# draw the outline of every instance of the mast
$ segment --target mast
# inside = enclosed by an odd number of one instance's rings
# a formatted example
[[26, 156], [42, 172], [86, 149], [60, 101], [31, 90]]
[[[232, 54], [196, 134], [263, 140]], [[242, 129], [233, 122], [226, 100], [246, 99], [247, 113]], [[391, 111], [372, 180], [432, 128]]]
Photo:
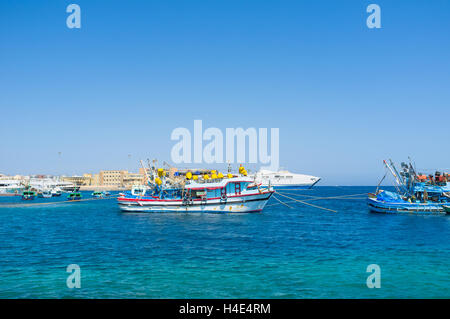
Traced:
[[147, 170], [144, 165], [142, 160], [140, 160], [140, 163], [144, 171], [144, 173], [146, 177], [148, 183], [149, 183], [150, 185], [151, 181], [148, 175]]
[[398, 176], [393, 169], [387, 162], [386, 160], [383, 160], [383, 162], [385, 165], [389, 170], [394, 177], [396, 182], [397, 182], [397, 184], [401, 185], [401, 183], [398, 177]]
[[382, 161], [389, 170], [394, 177], [395, 181], [396, 181], [397, 185], [394, 185], [398, 192], [400, 193], [399, 185], [402, 188], [406, 188], [400, 179], [399, 175], [391, 159], [390, 162], [392, 164], [390, 164], [385, 160]]
[[404, 186], [404, 178], [398, 172], [395, 166], [395, 165], [391, 159], [389, 159], [390, 163], [390, 166], [393, 171], [394, 173], [395, 171], [395, 176], [399, 185], [402, 186]]
[[414, 186], [417, 180], [418, 180], [417, 175], [415, 164], [411, 159], [409, 156], [408, 158], [410, 162], [409, 165], [409, 171], [410, 177], [409, 175], [410, 181], [410, 186], [409, 184], [410, 189], [414, 189]]

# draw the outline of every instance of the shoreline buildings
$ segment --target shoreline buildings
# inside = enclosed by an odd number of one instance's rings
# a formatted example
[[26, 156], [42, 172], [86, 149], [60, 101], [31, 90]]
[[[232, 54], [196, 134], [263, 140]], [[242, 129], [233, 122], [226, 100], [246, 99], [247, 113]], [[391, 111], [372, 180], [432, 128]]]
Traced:
[[112, 190], [119, 190], [130, 189], [136, 185], [140, 185], [145, 183], [145, 174], [129, 172], [126, 170], [103, 170], [98, 173], [94, 174], [87, 173], [82, 175], [66, 176], [35, 175], [27, 176], [20, 175], [10, 176], [0, 173], [0, 181], [5, 181], [17, 183], [24, 187], [28, 185], [30, 186], [39, 185], [43, 187], [48, 184], [54, 184], [55, 182], [59, 182], [76, 187], [82, 190], [93, 190], [97, 189]]
[[127, 170], [103, 170], [96, 174], [84, 174], [81, 176], [62, 176], [60, 180], [73, 183], [76, 185], [81, 187], [81, 189], [106, 188], [109, 189], [131, 189], [132, 186], [145, 183], [145, 176], [144, 174], [128, 172]]

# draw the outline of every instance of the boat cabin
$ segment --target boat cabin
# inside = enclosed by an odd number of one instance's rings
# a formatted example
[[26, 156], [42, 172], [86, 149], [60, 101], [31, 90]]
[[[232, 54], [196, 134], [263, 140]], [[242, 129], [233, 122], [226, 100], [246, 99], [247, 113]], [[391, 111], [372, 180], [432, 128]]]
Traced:
[[192, 182], [183, 189], [181, 188], [170, 188], [162, 189], [158, 187], [152, 188], [145, 186], [134, 186], [129, 194], [140, 197], [148, 196], [159, 199], [182, 199], [187, 197], [191, 199], [216, 199], [239, 195], [245, 190], [254, 182], [250, 179], [236, 178], [231, 179], [224, 179], [210, 180], [199, 182]]

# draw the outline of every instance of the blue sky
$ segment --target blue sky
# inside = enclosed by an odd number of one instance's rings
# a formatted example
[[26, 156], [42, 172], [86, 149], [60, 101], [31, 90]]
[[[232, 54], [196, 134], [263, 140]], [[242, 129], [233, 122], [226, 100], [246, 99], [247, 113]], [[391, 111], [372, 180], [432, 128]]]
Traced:
[[[77, 174], [105, 169], [138, 169], [138, 159], [155, 158], [170, 160], [170, 151], [175, 142], [170, 140], [171, 131], [179, 126], [192, 129], [194, 119], [203, 119], [203, 127], [257, 127], [280, 127], [280, 164], [292, 171], [312, 174], [323, 177], [322, 185], [374, 185], [383, 174], [382, 159], [406, 160], [409, 155], [423, 168], [450, 168], [450, 149], [447, 141], [450, 131], [450, 1], [256, 1], [252, 0], [168, 1], [0, 1], [0, 173], [13, 174], [23, 173]], [[66, 8], [71, 2], [81, 6], [82, 29], [68, 29]], [[366, 8], [371, 2], [381, 6], [381, 29], [368, 29]]]

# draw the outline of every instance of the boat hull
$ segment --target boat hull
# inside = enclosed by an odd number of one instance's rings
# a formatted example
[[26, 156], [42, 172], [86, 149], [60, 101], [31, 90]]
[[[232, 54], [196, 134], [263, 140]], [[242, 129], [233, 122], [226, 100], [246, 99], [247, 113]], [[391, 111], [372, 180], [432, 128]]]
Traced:
[[367, 203], [370, 211], [375, 213], [396, 214], [409, 214], [432, 215], [441, 215], [446, 214], [444, 209], [443, 204], [435, 203], [407, 203], [386, 202], [380, 201], [374, 198], [368, 198]]
[[120, 209], [125, 212], [152, 212], [157, 213], [172, 212], [185, 213], [189, 212], [228, 213], [245, 213], [258, 212], [262, 211], [273, 192], [266, 193], [242, 197], [232, 198], [228, 198], [225, 202], [218, 199], [203, 201], [195, 201], [189, 204], [185, 204], [181, 201], [174, 201], [135, 199], [118, 198], [118, 201]]

